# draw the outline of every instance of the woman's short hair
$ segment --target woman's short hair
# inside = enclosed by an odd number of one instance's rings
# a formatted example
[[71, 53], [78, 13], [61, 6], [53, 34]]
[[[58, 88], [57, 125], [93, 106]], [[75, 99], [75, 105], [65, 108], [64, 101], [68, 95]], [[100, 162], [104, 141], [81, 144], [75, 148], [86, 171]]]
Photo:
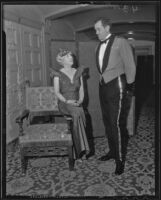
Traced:
[[70, 53], [71, 55], [72, 51], [71, 53], [70, 51], [66, 49], [62, 49], [60, 48], [58, 53], [56, 57], [56, 61], [60, 64], [62, 65], [63, 64], [64, 56], [65, 56]]
[[56, 61], [61, 65], [63, 65], [64, 56], [68, 55], [66, 54], [71, 54], [71, 55], [73, 58], [73, 63], [72, 67], [75, 68], [77, 68], [78, 67], [77, 62], [76, 56], [73, 54], [75, 53], [73, 53], [67, 49], [62, 49], [60, 48], [58, 53], [56, 57]]

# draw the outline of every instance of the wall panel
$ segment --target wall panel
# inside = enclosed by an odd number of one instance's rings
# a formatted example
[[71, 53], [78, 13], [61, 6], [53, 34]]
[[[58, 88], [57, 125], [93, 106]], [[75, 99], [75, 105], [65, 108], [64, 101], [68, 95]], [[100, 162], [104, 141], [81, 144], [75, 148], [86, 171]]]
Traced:
[[[25, 79], [31, 80], [30, 81], [32, 86], [39, 86], [43, 85], [43, 79], [42, 75], [43, 67], [42, 55], [41, 38], [41, 31], [33, 28], [27, 27], [23, 25], [22, 24], [21, 32], [22, 44], [23, 48], [22, 50], [23, 66], [25, 73]], [[37, 73], [38, 70], [41, 73]], [[35, 74], [36, 73], [38, 74]]]
[[25, 26], [15, 22], [4, 20], [4, 30], [6, 34], [6, 144], [18, 137], [19, 131], [18, 125], [15, 122], [15, 120], [20, 113], [24, 110], [25, 106], [25, 83], [26, 79], [30, 80], [32, 85], [43, 85], [42, 73], [43, 67], [42, 63], [41, 40], [41, 31], [30, 27]]

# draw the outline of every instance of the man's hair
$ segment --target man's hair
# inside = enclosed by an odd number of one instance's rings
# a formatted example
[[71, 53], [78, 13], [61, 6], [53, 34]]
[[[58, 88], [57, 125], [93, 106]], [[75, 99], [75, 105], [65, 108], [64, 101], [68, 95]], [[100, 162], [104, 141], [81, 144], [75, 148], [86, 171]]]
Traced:
[[101, 18], [97, 18], [95, 21], [95, 25], [98, 21], [101, 21], [102, 24], [105, 28], [107, 25], [111, 27], [112, 24], [111, 23], [110, 19], [103, 17], [99, 17]]

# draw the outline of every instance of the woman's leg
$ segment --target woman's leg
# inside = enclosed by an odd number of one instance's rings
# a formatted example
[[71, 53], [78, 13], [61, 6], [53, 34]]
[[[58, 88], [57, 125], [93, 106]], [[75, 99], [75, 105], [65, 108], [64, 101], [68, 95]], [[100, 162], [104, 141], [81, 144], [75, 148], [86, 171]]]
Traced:
[[73, 138], [73, 142], [75, 147], [76, 155], [77, 158], [81, 157], [83, 154], [83, 152], [89, 152], [89, 147], [85, 130], [86, 124], [85, 115], [82, 107], [80, 107], [68, 106], [68, 109], [73, 118], [73, 135], [72, 133]]

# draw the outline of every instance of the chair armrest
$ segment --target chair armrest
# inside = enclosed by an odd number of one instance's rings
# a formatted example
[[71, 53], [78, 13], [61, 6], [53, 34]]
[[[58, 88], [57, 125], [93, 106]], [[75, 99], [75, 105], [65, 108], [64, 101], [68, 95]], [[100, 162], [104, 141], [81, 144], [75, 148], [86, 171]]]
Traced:
[[16, 118], [16, 123], [19, 123], [24, 122], [22, 121], [26, 118], [28, 118], [30, 111], [28, 110], [24, 110], [21, 115]]
[[71, 134], [72, 132], [73, 120], [71, 115], [69, 114], [63, 114], [62, 112], [58, 111], [53, 111], [53, 114], [54, 116], [63, 117], [66, 119], [68, 127], [68, 134]]
[[64, 115], [65, 120], [66, 119], [68, 127], [68, 134], [72, 134], [73, 128], [72, 129], [73, 125], [73, 120], [71, 115]]
[[67, 121], [72, 120], [72, 116], [69, 114], [65, 114], [59, 111], [52, 111], [52, 115], [55, 117], [64, 117]]
[[17, 122], [19, 126], [19, 130], [20, 136], [24, 135], [23, 130], [23, 120], [26, 118], [28, 118], [30, 112], [28, 111], [30, 110], [24, 110], [20, 116], [16, 118], [15, 122], [16, 120], [16, 124]]
[[61, 113], [63, 112], [57, 111], [52, 111], [52, 115], [62, 117], [66, 117], [64, 118], [69, 117], [71, 117], [71, 115], [65, 114]]

